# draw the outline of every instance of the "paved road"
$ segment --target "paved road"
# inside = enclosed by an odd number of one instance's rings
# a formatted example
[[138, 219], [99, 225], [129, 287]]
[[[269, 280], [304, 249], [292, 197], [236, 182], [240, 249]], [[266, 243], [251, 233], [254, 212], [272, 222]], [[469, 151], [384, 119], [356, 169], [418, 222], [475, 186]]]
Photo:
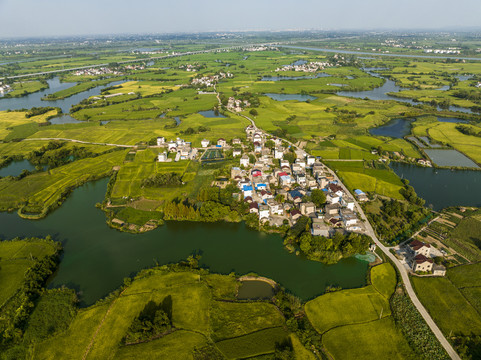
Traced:
[[91, 142], [78, 140], [74, 139], [60, 138], [28, 138], [21, 141], [49, 141], [54, 140], [63, 141], [67, 141], [84, 144], [100, 145], [111, 146], [127, 148], [132, 148], [136, 146], [134, 145], [127, 145], [119, 144], [105, 143]]

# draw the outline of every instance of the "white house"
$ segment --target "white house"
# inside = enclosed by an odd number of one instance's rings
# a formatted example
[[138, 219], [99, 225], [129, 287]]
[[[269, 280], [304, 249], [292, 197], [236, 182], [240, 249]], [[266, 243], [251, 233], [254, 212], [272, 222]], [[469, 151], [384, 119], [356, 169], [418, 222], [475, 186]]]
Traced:
[[217, 144], [218, 146], [225, 147], [227, 144], [226, 140], [222, 138], [220, 138], [219, 140], [218, 138]]
[[163, 137], [157, 137], [157, 146], [160, 146], [164, 144], [165, 142], [165, 138]]
[[260, 206], [259, 204], [259, 218], [261, 219], [265, 218], [269, 218], [270, 212], [269, 206], [261, 204]]
[[233, 152], [233, 157], [241, 156], [242, 155], [242, 151], [239, 149], [234, 149]]
[[412, 267], [413, 271], [417, 272], [418, 271], [426, 271], [428, 272], [432, 270], [434, 261], [431, 259], [421, 254], [418, 255], [417, 254], [413, 260], [413, 264]]
[[157, 155], [159, 156], [157, 158], [158, 162], [166, 162], [168, 158], [168, 156], [166, 152], [163, 153]]
[[420, 241], [416, 239], [417, 240], [412, 241], [408, 246], [412, 253], [416, 255], [422, 255], [426, 257], [430, 257], [431, 245], [427, 244]]
[[309, 156], [311, 155], [307, 156], [306, 161], [307, 159], [307, 166], [309, 166], [309, 167], [313, 165], [314, 165], [314, 164], [316, 160], [317, 159], [313, 156]]
[[283, 215], [283, 206], [273, 199], [269, 199], [267, 200], [266, 201], [267, 205], [269, 208], [271, 214], [274, 215]]
[[275, 159], [283, 159], [284, 153], [284, 149], [280, 147], [276, 147], [274, 151], [274, 155]]
[[240, 159], [240, 165], [246, 167], [250, 166], [249, 165], [249, 158], [248, 156], [244, 154]]
[[177, 147], [178, 146], [176, 142], [170, 141], [168, 144], [168, 150], [171, 151], [176, 151]]
[[203, 139], [201, 142], [201, 146], [204, 148], [208, 147], [210, 143], [210, 141], [206, 139]]

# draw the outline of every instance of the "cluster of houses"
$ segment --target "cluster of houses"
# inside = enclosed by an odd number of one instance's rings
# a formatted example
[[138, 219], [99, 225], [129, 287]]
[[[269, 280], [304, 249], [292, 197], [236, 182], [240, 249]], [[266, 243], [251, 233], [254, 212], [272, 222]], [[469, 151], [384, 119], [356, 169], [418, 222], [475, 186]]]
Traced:
[[186, 160], [193, 159], [197, 156], [197, 149], [192, 147], [191, 142], [187, 142], [183, 139], [177, 137], [176, 140], [170, 140], [168, 143], [164, 137], [157, 137], [157, 146], [167, 149], [162, 153], [158, 154], [157, 159], [158, 162], [168, 162], [173, 160], [168, 157], [168, 153], [174, 153], [175, 157], [174, 161]]
[[277, 52], [278, 48], [277, 47], [267, 46], [249, 46], [251, 47], [246, 47], [242, 48], [242, 51], [252, 52], [257, 51], [261, 51], [276, 50]]
[[1, 81], [0, 84], [0, 93], [3, 94], [11, 90], [11, 89], [10, 85], [6, 84], [3, 84]]
[[444, 266], [435, 264], [435, 263], [432, 257], [432, 249], [430, 244], [422, 242], [416, 239], [414, 240], [406, 246], [406, 256], [405, 258], [406, 262], [414, 272], [424, 272], [431, 273], [437, 276], [444, 276], [446, 272], [446, 268]]
[[278, 68], [275, 70], [276, 72], [285, 71], [312, 72], [315, 72], [332, 66], [333, 65], [328, 62], [308, 62], [310, 63], [301, 64], [297, 64], [285, 65], [282, 67]]
[[[242, 154], [242, 150], [238, 149], [235, 156], [240, 156], [239, 166], [231, 169], [231, 180], [239, 189], [239, 199], [249, 204], [249, 212], [258, 215], [260, 222], [276, 226], [280, 226], [286, 223], [295, 224], [301, 216], [309, 216], [312, 220], [311, 234], [315, 235], [330, 236], [339, 228], [348, 231], [363, 232], [365, 229], [355, 210], [355, 202], [336, 181], [327, 168], [313, 157], [300, 150], [296, 151], [297, 159], [292, 163], [283, 157], [289, 149], [283, 145], [283, 140], [275, 137], [268, 138], [251, 125], [246, 128], [247, 139], [254, 144], [254, 151]], [[310, 200], [309, 196], [314, 189], [322, 190], [326, 196], [326, 203], [319, 208]], [[264, 146], [267, 140], [273, 141], [275, 146], [272, 150]], [[255, 158], [255, 162], [250, 161]]]
[[74, 72], [73, 71], [73, 75], [78, 76], [91, 76], [108, 75], [106, 74], [113, 75], [119, 75], [123, 74], [119, 71], [111, 69], [107, 67], [100, 67], [96, 68], [90, 68], [78, 70]]
[[193, 78], [191, 82], [193, 86], [194, 85], [211, 87], [215, 85], [220, 79], [228, 78], [232, 78], [233, 74], [229, 72], [225, 73], [224, 72], [220, 72], [219, 74], [211, 76], [206, 76], [198, 78]]
[[426, 49], [425, 48], [424, 53], [445, 54], [460, 54], [460, 50], [459, 50], [456, 48], [450, 48], [448, 49]]
[[181, 69], [185, 70], [189, 72], [197, 72], [199, 69], [199, 64], [183, 64], [179, 66], [179, 69]]
[[226, 106], [228, 110], [236, 112], [240, 112], [242, 111], [244, 107], [248, 107], [251, 105], [250, 104], [247, 100], [243, 100], [235, 99], [234, 97], [230, 97], [228, 100], [227, 106]]

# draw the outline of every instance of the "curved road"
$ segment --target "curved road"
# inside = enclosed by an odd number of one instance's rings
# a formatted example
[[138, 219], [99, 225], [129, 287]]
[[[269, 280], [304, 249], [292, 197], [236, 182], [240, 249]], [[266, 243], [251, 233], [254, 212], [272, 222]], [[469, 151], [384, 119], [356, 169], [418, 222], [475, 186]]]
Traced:
[[[335, 178], [346, 193], [346, 194], [350, 194], [353, 199], [357, 210], [365, 224], [366, 228], [366, 233], [372, 238], [374, 242], [395, 265], [398, 269], [405, 287], [406, 291], [414, 305], [426, 322], [429, 327], [448, 354], [453, 360], [462, 360], [440, 330], [418, 298], [411, 284], [407, 270], [401, 262], [391, 253], [387, 247], [383, 245], [377, 237], [373, 228], [356, 199], [342, 182], [334, 171], [324, 164], [323, 164]], [[242, 114], [234, 113], [245, 118], [250, 121], [255, 128], [266, 135], [270, 135], [268, 133], [256, 127], [254, 120]], [[285, 139], [284, 140], [295, 148], [303, 151], [307, 154], [304, 150], [299, 148], [300, 147]]]

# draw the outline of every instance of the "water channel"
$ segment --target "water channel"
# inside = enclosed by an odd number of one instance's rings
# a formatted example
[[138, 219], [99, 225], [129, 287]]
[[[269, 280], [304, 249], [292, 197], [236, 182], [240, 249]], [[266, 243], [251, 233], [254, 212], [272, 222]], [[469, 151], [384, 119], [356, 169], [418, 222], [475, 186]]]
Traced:
[[64, 252], [58, 272], [50, 284], [50, 287], [68, 286], [78, 291], [83, 305], [89, 305], [121, 285], [123, 278], [134, 274], [141, 269], [158, 264], [174, 263], [186, 258], [194, 252], [201, 254], [201, 265], [219, 273], [227, 274], [233, 271], [240, 274], [252, 272], [274, 279], [291, 292], [305, 300], [312, 298], [323, 293], [327, 285], [336, 285], [346, 288], [365, 286], [368, 263], [354, 258], [345, 259], [334, 265], [328, 265], [308, 260], [287, 252], [283, 246], [281, 236], [273, 234], [267, 234], [247, 229], [243, 224], [169, 222], [155, 230], [141, 234], [128, 234], [109, 228], [105, 221], [104, 213], [95, 207], [95, 203], [103, 200], [108, 180], [104, 179], [93, 183], [89, 183], [75, 190], [61, 207], [42, 220], [31, 221], [20, 218], [16, 213], [0, 213], [0, 238], [7, 239], [18, 237], [51, 235], [56, 239], [63, 242]]
[[[81, 92], [64, 99], [58, 100], [51, 100], [45, 101], [41, 99], [46, 95], [52, 94], [58, 91], [67, 89], [77, 84], [75, 83], [61, 83], [59, 77], [55, 77], [46, 81], [48, 82], [50, 88], [21, 97], [9, 98], [0, 98], [0, 111], [7, 110], [31, 109], [33, 107], [46, 107], [48, 106], [61, 108], [63, 113], [69, 113], [71, 106], [77, 104], [88, 97], [95, 96], [100, 94], [100, 90], [107, 87], [121, 84], [126, 81], [115, 81], [103, 86], [98, 86], [86, 91]], [[64, 119], [72, 118], [67, 115]], [[66, 123], [65, 119], [62, 123]]]

